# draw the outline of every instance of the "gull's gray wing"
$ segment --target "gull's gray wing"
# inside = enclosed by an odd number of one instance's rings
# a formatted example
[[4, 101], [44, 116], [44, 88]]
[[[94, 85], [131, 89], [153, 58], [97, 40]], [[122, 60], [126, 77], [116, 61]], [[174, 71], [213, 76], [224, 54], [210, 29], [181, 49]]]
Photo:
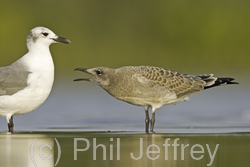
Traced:
[[199, 77], [185, 74], [181, 74], [177, 72], [174, 72], [170, 70], [162, 68], [156, 67], [144, 66], [142, 72], [143, 70], [143, 74], [140, 76], [150, 81], [151, 85], [151, 86], [155, 85], [166, 88], [166, 89], [171, 91], [173, 92], [179, 97], [191, 94], [203, 90], [206, 83]]
[[30, 72], [23, 70], [25, 69], [20, 66], [19, 66], [16, 64], [12, 64], [12, 65], [5, 67], [0, 67], [0, 96], [5, 95], [12, 95], [19, 91], [23, 89], [27, 86], [27, 80], [29, 73]]

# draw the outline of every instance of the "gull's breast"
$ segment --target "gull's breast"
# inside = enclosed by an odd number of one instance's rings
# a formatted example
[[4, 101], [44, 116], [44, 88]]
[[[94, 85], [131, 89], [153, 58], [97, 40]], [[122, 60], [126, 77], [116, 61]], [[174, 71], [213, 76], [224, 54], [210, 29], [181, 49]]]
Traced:
[[51, 63], [47, 62], [49, 63], [38, 66], [38, 68], [31, 69], [27, 79], [27, 85], [28, 86], [23, 89], [12, 95], [7, 95], [1, 96], [0, 110], [0, 114], [3, 115], [12, 113], [13, 114], [22, 114], [30, 112], [38, 107], [46, 100], [50, 93], [53, 85], [54, 77], [54, 67], [53, 62]]

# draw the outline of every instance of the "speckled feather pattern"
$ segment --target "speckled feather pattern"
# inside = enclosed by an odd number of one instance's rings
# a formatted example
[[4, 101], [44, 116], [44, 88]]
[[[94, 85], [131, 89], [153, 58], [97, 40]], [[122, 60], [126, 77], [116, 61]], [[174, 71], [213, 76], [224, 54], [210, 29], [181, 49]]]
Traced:
[[[148, 66], [127, 66], [115, 69], [104, 67], [98, 67], [90, 69], [82, 68], [76, 68], [76, 70], [85, 72], [93, 75], [93, 78], [83, 78], [75, 79], [75, 81], [87, 81], [94, 82], [98, 84], [110, 94], [116, 98], [123, 101], [133, 104], [133, 105], [144, 106], [145, 110], [145, 130], [147, 134], [149, 131], [149, 121], [150, 123], [150, 131], [154, 133], [155, 113], [156, 110], [164, 105], [170, 104], [174, 104], [186, 100], [188, 100], [188, 96], [193, 93], [200, 92], [201, 90], [225, 84], [237, 84], [237, 82], [232, 82], [235, 78], [219, 78], [213, 77], [213, 74], [208, 74], [195, 76], [186, 74], [182, 74], [166, 69], [158, 67]], [[151, 106], [152, 110], [152, 116], [150, 121], [148, 111]]]
[[[142, 66], [132, 67], [128, 66], [126, 67], [118, 68], [116, 71], [115, 75], [110, 74], [110, 76], [115, 77], [114, 80], [118, 80], [119, 84], [121, 84], [127, 85], [133, 84], [137, 89], [139, 85], [145, 87], [145, 89], [156, 89], [155, 91], [160, 88], [168, 92], [170, 91], [175, 93], [179, 96], [186, 95], [192, 93], [197, 92], [202, 90], [206, 84], [207, 83], [200, 78], [195, 76], [194, 76], [182, 74], [167, 69], [156, 67], [146, 66]], [[125, 81], [127, 82], [121, 82], [121, 80]]]
[[[102, 69], [105, 75], [107, 75], [109, 81], [109, 85], [103, 85], [99, 83], [105, 90], [113, 96], [121, 100], [137, 105], [157, 105], [161, 106], [165, 104], [170, 104], [179, 102], [185, 100], [187, 100], [187, 96], [192, 93], [198, 92], [204, 89], [204, 85], [208, 84], [199, 77], [185, 74], [181, 74], [170, 70], [158, 67], [146, 66], [127, 66], [116, 69], [106, 68]], [[213, 80], [217, 80], [214, 77]]]

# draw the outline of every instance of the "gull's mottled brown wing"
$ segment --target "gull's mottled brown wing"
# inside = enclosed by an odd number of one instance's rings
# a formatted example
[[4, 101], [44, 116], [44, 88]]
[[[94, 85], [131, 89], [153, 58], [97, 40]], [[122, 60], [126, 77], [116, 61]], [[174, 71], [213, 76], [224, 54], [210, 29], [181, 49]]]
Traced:
[[168, 90], [172, 91], [173, 92], [179, 97], [183, 96], [203, 90], [206, 83], [199, 77], [194, 76], [185, 74], [181, 74], [177, 72], [174, 72], [170, 70], [162, 68], [157, 67], [145, 66], [141, 66], [141, 73], [143, 78], [151, 81], [150, 84], [155, 85], [162, 87], [164, 87]]

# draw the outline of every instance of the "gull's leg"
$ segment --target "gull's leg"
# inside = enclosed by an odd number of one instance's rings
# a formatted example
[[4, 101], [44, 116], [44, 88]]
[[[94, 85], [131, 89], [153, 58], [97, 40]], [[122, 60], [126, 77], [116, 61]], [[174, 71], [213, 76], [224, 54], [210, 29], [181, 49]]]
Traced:
[[9, 131], [7, 131], [13, 133], [14, 131], [13, 117], [14, 116], [7, 116], [6, 118], [8, 123], [8, 127]]
[[153, 106], [152, 108], [152, 116], [150, 121], [151, 125], [150, 128], [150, 132], [155, 133], [154, 131], [155, 117], [155, 110], [156, 110]]
[[145, 132], [148, 133], [149, 133], [149, 115], [148, 111], [149, 107], [147, 106], [145, 106]]

